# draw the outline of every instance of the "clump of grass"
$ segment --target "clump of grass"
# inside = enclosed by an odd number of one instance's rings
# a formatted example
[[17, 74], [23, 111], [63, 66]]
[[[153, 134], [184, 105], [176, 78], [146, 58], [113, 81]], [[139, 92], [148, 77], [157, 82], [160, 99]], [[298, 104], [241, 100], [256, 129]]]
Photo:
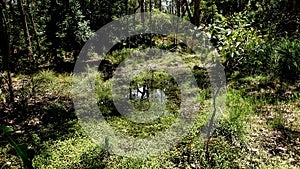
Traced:
[[285, 121], [283, 117], [283, 114], [280, 112], [279, 112], [273, 117], [272, 124], [272, 125], [274, 129], [278, 129], [280, 130], [284, 129], [285, 125]]
[[226, 105], [228, 110], [225, 113], [220, 125], [217, 130], [217, 135], [221, 135], [226, 137], [227, 140], [234, 144], [235, 143], [243, 138], [244, 131], [246, 130], [247, 117], [251, 115], [254, 112], [249, 100], [243, 98], [241, 92], [240, 92], [236, 90], [229, 90], [227, 93]]

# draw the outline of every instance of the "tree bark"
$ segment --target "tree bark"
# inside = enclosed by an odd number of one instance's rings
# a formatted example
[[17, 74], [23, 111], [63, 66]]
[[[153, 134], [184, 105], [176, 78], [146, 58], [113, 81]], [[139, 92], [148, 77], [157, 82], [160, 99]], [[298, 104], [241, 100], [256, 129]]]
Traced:
[[176, 0], [176, 4], [177, 16], [180, 17], [181, 13], [181, 0]]
[[183, 3], [185, 3], [187, 14], [188, 12], [188, 16], [191, 22], [193, 23], [194, 20], [192, 15], [191, 12], [189, 5], [187, 1], [188, 0], [183, 0]]
[[31, 37], [29, 31], [28, 25], [25, 12], [22, 0], [17, 0], [18, 5], [20, 14], [21, 14], [21, 18], [23, 26], [24, 32], [24, 37], [25, 35], [27, 45], [28, 53], [29, 58], [30, 62], [33, 62], [33, 52], [32, 48]]
[[9, 99], [10, 103], [13, 103], [14, 101], [14, 95], [13, 91], [11, 75], [10, 71], [10, 54], [11, 56], [10, 49], [10, 40], [8, 34], [8, 28], [7, 23], [5, 17], [4, 10], [6, 9], [6, 5], [5, 0], [2, 0], [0, 6], [0, 40], [3, 45], [0, 46], [1, 51], [3, 58], [2, 57], [3, 70], [6, 70], [7, 72], [7, 78], [8, 78], [7, 82], [9, 95]]
[[[150, 26], [152, 23], [152, 0], [150, 0], [149, 4], [150, 18]], [[150, 47], [151, 49], [153, 45], [152, 42], [153, 36], [152, 38], [152, 33], [150, 33]], [[151, 27], [150, 28], [151, 30]]]
[[289, 7], [289, 16], [290, 14], [289, 19], [289, 32], [291, 33], [295, 31], [295, 20], [294, 22], [295, 12], [296, 0], [289, 0], [289, 5], [288, 3]]
[[159, 11], [162, 11], [162, 0], [159, 0]]
[[198, 27], [200, 24], [200, 0], [194, 0], [194, 23], [193, 24]]
[[57, 3], [56, 0], [51, 0], [51, 7], [49, 10], [51, 20], [47, 23], [46, 28], [46, 34], [47, 38], [51, 43], [51, 48], [50, 50], [52, 54], [46, 56], [46, 61], [52, 61], [52, 59], [58, 63], [59, 61], [59, 59], [57, 58], [58, 52], [57, 54], [57, 50], [59, 47], [59, 40], [57, 36], [56, 35], [57, 30], [58, 32], [57, 22], [56, 24], [57, 20], [56, 18], [58, 17], [57, 12], [57, 11], [59, 8]]
[[140, 10], [142, 14], [141, 15], [141, 20], [144, 25], [144, 14], [143, 13], [145, 12], [144, 1], [145, 0], [140, 0], [139, 4], [140, 2], [140, 6], [141, 10]]
[[2, 64], [3, 70], [8, 70], [8, 65], [10, 54], [10, 46], [8, 36], [9, 38], [7, 31], [7, 25], [4, 13], [4, 10], [6, 7], [5, 1], [2, 1], [0, 5], [1, 14], [0, 17], [0, 36], [1, 44], [3, 44], [4, 45], [0, 45], [1, 53], [3, 57], [2, 58]]
[[[31, 12], [30, 6], [29, 8], [30, 9], [29, 14], [30, 18], [32, 26], [33, 26], [34, 35], [37, 45], [37, 50], [39, 53], [39, 54], [41, 53], [40, 44], [39, 38], [37, 34], [36, 23], [35, 25], [33, 14]], [[33, 6], [33, 2], [28, 0], [27, 1], [29, 7], [30, 2], [32, 7]]]
[[[126, 21], [127, 22], [126, 25], [127, 37], [126, 42], [126, 46], [130, 49], [131, 48], [130, 43], [130, 38], [129, 34], [130, 34], [129, 30], [129, 26], [128, 17]], [[130, 8], [128, 6], [129, 0], [125, 0], [125, 14], [128, 15], [130, 13], [128, 8]]]

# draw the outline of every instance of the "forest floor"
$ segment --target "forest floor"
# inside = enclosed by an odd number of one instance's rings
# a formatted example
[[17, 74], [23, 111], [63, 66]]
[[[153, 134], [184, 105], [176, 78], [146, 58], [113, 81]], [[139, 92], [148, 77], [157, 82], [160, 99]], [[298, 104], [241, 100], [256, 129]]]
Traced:
[[[204, 143], [200, 142], [200, 138], [196, 132], [201, 129], [201, 125], [197, 123], [196, 130], [192, 132], [173, 148], [158, 157], [152, 157], [144, 159], [138, 159], [123, 157], [108, 153], [90, 139], [80, 125], [74, 111], [71, 92], [72, 84], [72, 75], [55, 73], [51, 71], [42, 71], [31, 76], [21, 75], [13, 75], [13, 81], [16, 101], [12, 104], [8, 104], [4, 90], [0, 94], [0, 124], [12, 127], [15, 131], [11, 136], [19, 143], [26, 143], [34, 150], [33, 167], [38, 168], [300, 168], [300, 82], [292, 84], [262, 76], [247, 77], [229, 80], [227, 87], [226, 111], [219, 125], [209, 140]], [[14, 150], [1, 136], [0, 141], [0, 168], [21, 168], [22, 162]], [[115, 122], [121, 125], [127, 125], [119, 118], [114, 118]]]

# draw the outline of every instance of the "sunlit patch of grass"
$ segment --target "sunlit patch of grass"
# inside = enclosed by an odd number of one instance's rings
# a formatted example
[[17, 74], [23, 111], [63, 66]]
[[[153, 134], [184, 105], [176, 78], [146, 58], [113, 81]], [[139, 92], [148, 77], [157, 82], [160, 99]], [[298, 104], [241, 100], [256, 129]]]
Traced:
[[38, 89], [42, 92], [43, 92], [43, 90], [47, 92], [56, 92], [56, 94], [61, 96], [68, 95], [68, 97], [71, 90], [72, 76], [69, 74], [58, 74], [52, 71], [42, 71], [37, 74], [37, 75], [33, 77], [32, 81], [33, 85], [35, 85], [39, 87]]
[[255, 76], [249, 76], [242, 78], [239, 79], [239, 81], [250, 84], [256, 84], [260, 83], [264, 84], [270, 81], [270, 77], [268, 76], [259, 75]]
[[247, 127], [247, 123], [248, 119], [253, 113], [253, 108], [250, 103], [248, 99], [244, 99], [242, 96], [241, 92], [240, 92], [236, 90], [229, 90], [227, 93], [227, 100], [226, 98], [227, 109], [222, 119], [221, 124], [216, 132], [219, 133], [216, 135], [222, 135], [226, 137], [228, 139], [234, 144], [238, 141], [239, 143], [239, 140], [243, 139], [244, 133]]
[[154, 136], [156, 133], [161, 132], [168, 128], [169, 127], [173, 124], [176, 117], [174, 116], [166, 115], [168, 116], [160, 117], [157, 121], [157, 122], [146, 124], [141, 123], [141, 124], [134, 123], [131, 121], [122, 116], [109, 118], [107, 119], [109, 124], [114, 127], [115, 130], [124, 134], [140, 138], [146, 138], [150, 136]]
[[135, 53], [136, 51], [136, 49], [123, 49], [119, 51], [115, 51], [108, 55], [105, 55], [104, 59], [110, 60], [111, 61], [115, 64], [117, 65], [119, 64], [125, 59], [129, 56]]
[[108, 157], [110, 158], [105, 159], [107, 169], [108, 168], [117, 169], [121, 168], [136, 169], [146, 169], [151, 168], [155, 169], [166, 168], [176, 168], [174, 164], [170, 159], [168, 159], [166, 154], [162, 154], [162, 155], [157, 157], [141, 158], [133, 158], [116, 156], [112, 155]]
[[82, 158], [82, 154], [87, 153], [91, 150], [95, 148], [97, 146], [87, 137], [70, 137], [69, 139], [63, 140], [50, 140], [46, 142], [41, 145], [42, 147], [41, 154], [37, 155], [34, 159], [33, 164], [38, 168], [72, 168], [77, 165], [83, 160]]

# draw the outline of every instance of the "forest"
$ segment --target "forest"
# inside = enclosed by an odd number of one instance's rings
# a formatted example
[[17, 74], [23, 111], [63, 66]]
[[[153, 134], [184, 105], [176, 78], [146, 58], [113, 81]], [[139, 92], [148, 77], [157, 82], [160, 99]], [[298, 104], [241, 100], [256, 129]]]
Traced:
[[90, 0], [1, 0], [0, 7], [0, 169], [21, 168], [29, 169], [38, 168], [177, 168], [197, 169], [208, 168], [300, 168], [300, 2], [295, 0]]

